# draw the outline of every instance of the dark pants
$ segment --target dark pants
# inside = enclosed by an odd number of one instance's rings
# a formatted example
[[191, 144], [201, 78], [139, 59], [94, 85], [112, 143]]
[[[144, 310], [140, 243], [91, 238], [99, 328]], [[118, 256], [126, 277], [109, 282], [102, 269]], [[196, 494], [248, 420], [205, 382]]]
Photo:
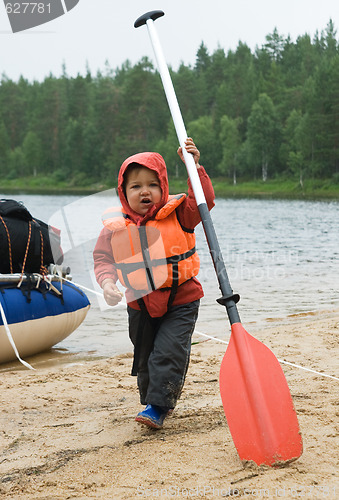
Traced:
[[150, 404], [170, 408], [174, 408], [182, 390], [189, 363], [191, 347], [191, 340], [198, 314], [200, 300], [178, 306], [172, 306], [162, 318], [152, 318], [143, 311], [138, 311], [128, 307], [129, 323], [129, 333], [132, 343], [136, 348], [138, 335], [141, 335], [141, 339], [137, 363], [137, 380], [141, 404]]

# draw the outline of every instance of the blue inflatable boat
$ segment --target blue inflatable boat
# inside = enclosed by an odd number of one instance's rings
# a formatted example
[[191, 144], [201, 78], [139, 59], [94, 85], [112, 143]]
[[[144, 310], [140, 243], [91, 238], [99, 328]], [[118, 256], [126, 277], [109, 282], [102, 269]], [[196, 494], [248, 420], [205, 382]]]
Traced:
[[11, 337], [21, 358], [36, 354], [50, 348], [64, 339], [69, 335], [83, 322], [90, 307], [90, 303], [87, 297], [77, 286], [54, 275], [44, 278], [35, 274], [21, 276], [13, 274], [5, 275], [0, 275], [0, 298], [1, 308], [0, 321], [0, 363], [12, 361], [18, 357], [11, 341]]

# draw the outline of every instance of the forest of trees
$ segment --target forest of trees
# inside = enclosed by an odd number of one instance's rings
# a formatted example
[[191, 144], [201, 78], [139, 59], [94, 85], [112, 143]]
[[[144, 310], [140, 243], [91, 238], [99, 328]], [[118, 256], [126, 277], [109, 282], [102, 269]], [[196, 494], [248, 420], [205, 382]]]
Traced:
[[[239, 42], [235, 51], [227, 51], [220, 47], [210, 55], [204, 43], [198, 49], [194, 66], [181, 65], [177, 71], [170, 71], [189, 135], [193, 137], [202, 154], [201, 162], [212, 177], [228, 178], [232, 182], [242, 179], [294, 178], [301, 182], [307, 178], [329, 179], [339, 183], [339, 46], [334, 25], [331, 19], [325, 30], [311, 38], [306, 34], [298, 37], [295, 42], [280, 35], [277, 30], [266, 36], [266, 44], [252, 52], [246, 44]], [[80, 186], [88, 185], [101, 179], [114, 185], [120, 165], [128, 155], [141, 151], [159, 151], [165, 158], [170, 175], [185, 175], [185, 168], [178, 169], [177, 141], [159, 76], [150, 60], [145, 57], [133, 67], [128, 60], [119, 68], [113, 70], [108, 66], [94, 77], [88, 69], [86, 76], [68, 77], [65, 67], [61, 77], [57, 78], [51, 75], [40, 82], [29, 82], [23, 76], [15, 83], [2, 74], [0, 88], [0, 174], [2, 178], [13, 179], [31, 176], [51, 176], [57, 181], [71, 181]]]

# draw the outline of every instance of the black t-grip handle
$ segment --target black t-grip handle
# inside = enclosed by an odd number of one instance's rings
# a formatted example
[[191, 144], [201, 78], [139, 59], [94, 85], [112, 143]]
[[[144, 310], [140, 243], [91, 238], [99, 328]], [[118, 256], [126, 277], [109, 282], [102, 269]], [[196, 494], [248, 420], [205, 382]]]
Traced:
[[160, 17], [164, 16], [164, 12], [160, 10], [154, 10], [156, 11], [151, 11], [144, 14], [137, 19], [134, 24], [134, 27], [137, 28], [145, 24], [147, 24], [146, 23], [148, 19], [152, 19], [154, 21]]

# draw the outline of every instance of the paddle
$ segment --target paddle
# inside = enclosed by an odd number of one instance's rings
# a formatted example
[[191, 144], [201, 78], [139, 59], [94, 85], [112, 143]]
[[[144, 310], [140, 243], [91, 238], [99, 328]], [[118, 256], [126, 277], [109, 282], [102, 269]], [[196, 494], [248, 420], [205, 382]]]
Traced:
[[231, 326], [231, 339], [221, 365], [220, 374], [220, 391], [225, 414], [233, 440], [241, 460], [252, 461], [259, 465], [264, 464], [272, 466], [283, 465], [298, 458], [302, 452], [302, 442], [297, 418], [288, 386], [279, 362], [269, 349], [246, 332], [241, 323], [236, 304], [239, 300], [239, 295], [233, 293], [228, 277], [215, 231], [205, 198], [193, 157], [184, 147], [187, 134], [168, 69], [154, 25], [154, 21], [165, 14], [161, 11], [146, 12], [133, 23], [136, 28], [146, 24], [154, 51], [163, 85], [180, 145], [182, 149], [187, 169], [191, 182], [222, 296], [217, 302], [225, 306]]

